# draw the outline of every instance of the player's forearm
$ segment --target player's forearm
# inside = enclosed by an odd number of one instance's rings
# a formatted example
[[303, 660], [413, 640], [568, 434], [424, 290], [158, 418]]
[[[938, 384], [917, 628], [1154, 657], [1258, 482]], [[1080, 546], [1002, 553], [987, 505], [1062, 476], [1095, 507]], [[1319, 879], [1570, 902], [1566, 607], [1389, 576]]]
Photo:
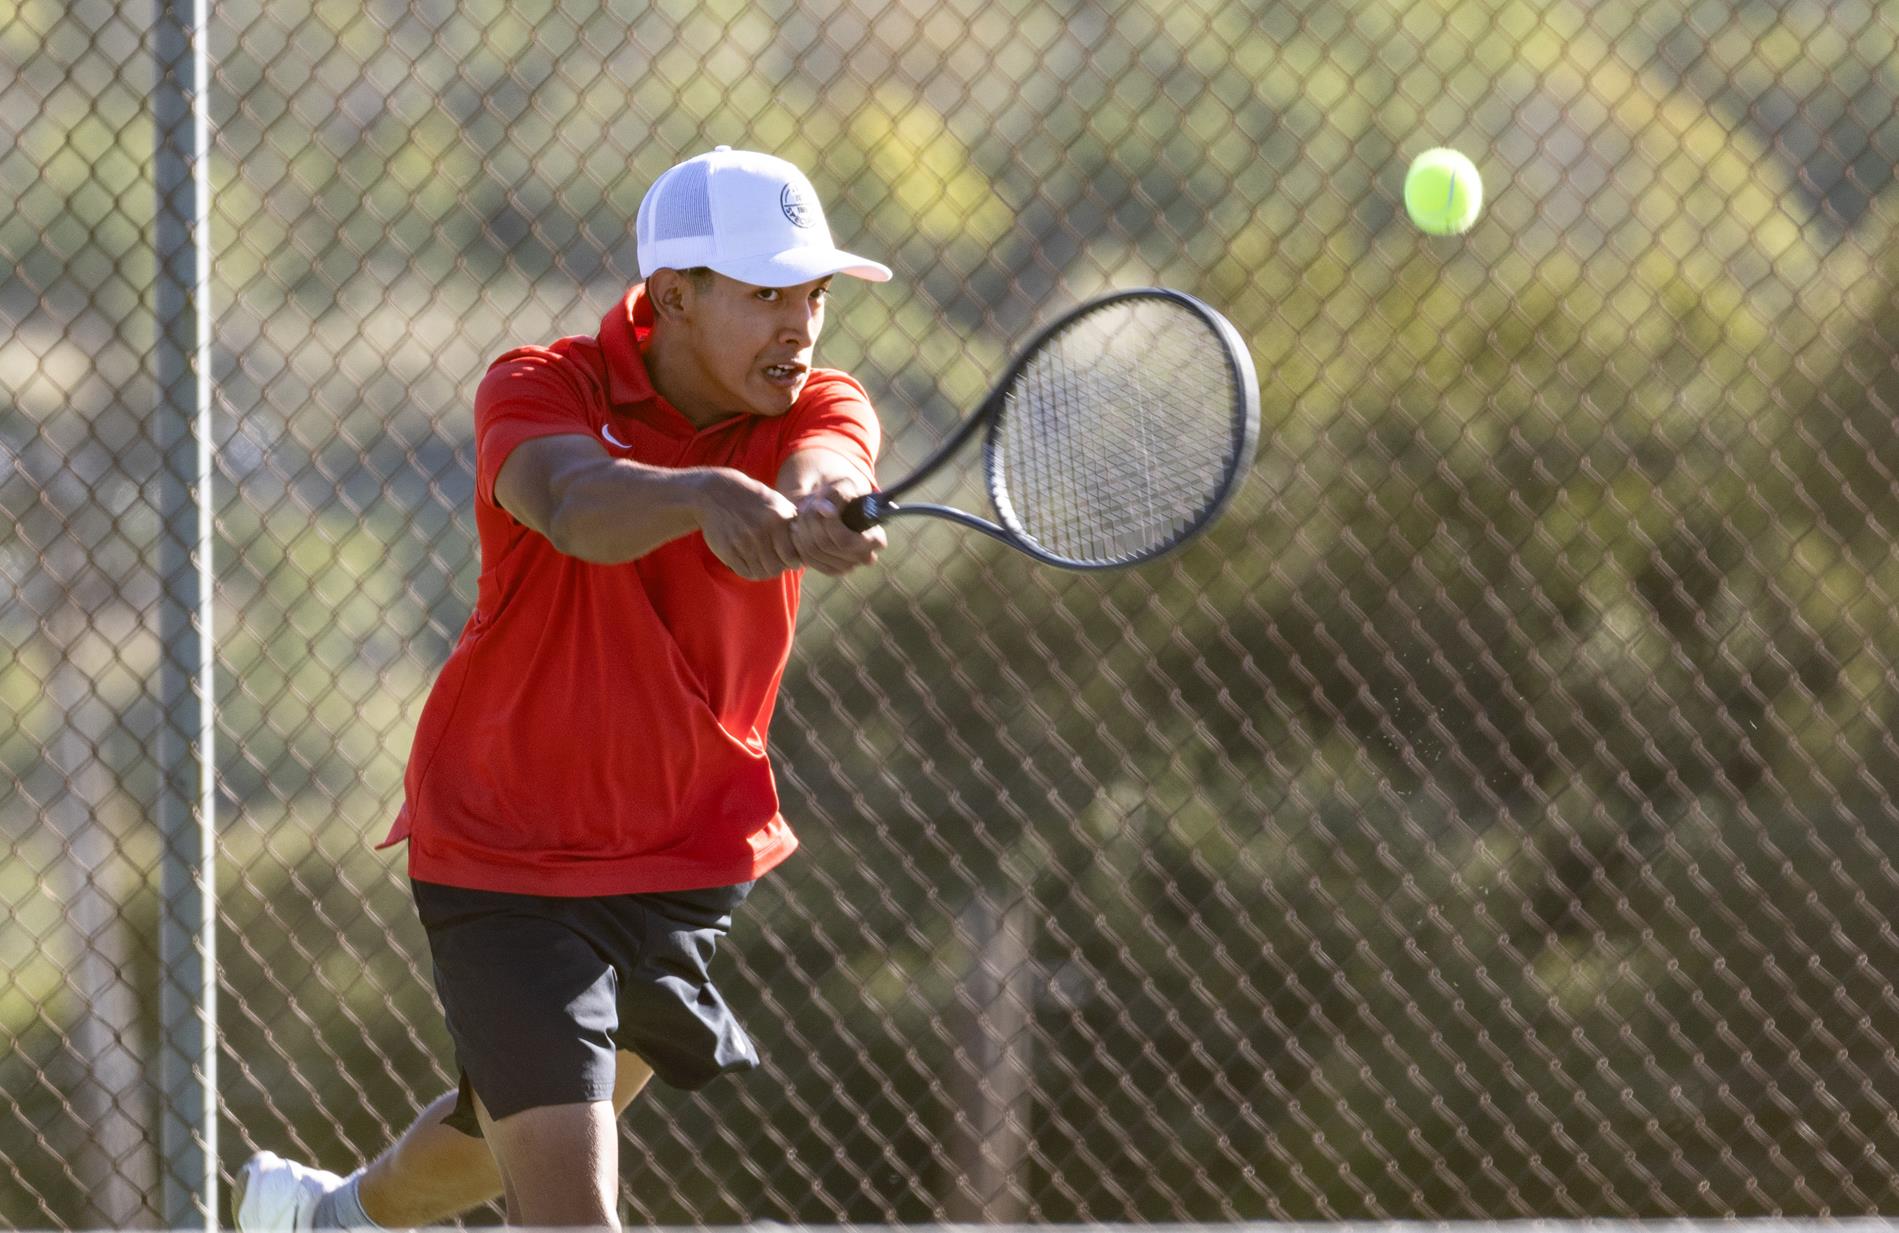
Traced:
[[654, 467], [619, 458], [606, 467], [592, 468], [560, 489], [547, 536], [558, 551], [593, 563], [612, 564], [634, 560], [670, 541], [700, 529], [712, 468], [677, 469]]
[[815, 446], [792, 454], [782, 466], [776, 480], [776, 489], [795, 503], [815, 492], [835, 493], [844, 501], [874, 490], [874, 482], [861, 464], [836, 451]]

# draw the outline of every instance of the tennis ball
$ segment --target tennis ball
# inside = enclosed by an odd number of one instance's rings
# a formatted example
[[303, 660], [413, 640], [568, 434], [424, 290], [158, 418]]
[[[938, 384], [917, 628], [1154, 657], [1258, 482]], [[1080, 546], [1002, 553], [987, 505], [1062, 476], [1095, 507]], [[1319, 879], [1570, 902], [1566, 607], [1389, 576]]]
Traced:
[[1461, 234], [1470, 228], [1480, 213], [1483, 196], [1482, 182], [1474, 164], [1463, 153], [1447, 148], [1434, 148], [1419, 154], [1411, 163], [1404, 182], [1404, 198], [1407, 212], [1414, 223], [1424, 232], [1434, 235]]

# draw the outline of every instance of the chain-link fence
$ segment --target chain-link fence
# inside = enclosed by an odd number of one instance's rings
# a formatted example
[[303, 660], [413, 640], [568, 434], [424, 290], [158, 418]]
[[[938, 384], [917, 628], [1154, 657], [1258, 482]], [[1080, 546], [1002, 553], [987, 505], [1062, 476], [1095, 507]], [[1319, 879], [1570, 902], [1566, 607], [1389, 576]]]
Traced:
[[[1214, 536], [1172, 561], [1112, 578], [1049, 573], [946, 527], [902, 525], [875, 575], [811, 583], [773, 737], [782, 793], [807, 848], [758, 891], [720, 963], [767, 1056], [762, 1076], [643, 1098], [625, 1120], [627, 1211], [645, 1223], [1899, 1213], [1899, 741], [1899, 366], [1899, 5], [1569, 0], [630, 5], [236, 0], [213, 7], [211, 33], [221, 1154], [224, 1175], [255, 1145], [345, 1168], [379, 1149], [451, 1076], [399, 861], [368, 850], [392, 817], [416, 713], [473, 600], [471, 387], [509, 345], [589, 332], [635, 276], [630, 218], [657, 172], [720, 141], [783, 153], [811, 171], [843, 243], [897, 267], [897, 283], [840, 287], [820, 359], [860, 374], [882, 408], [894, 476], [937, 441], [1032, 323], [1100, 288], [1167, 283], [1222, 306], [1259, 358], [1267, 432], [1251, 486]], [[149, 1226], [159, 1219], [156, 749], [177, 720], [161, 702], [157, 501], [152, 14], [103, 0], [0, 4], [0, 595], [0, 1224]], [[1404, 162], [1440, 143], [1475, 156], [1492, 200], [1467, 238], [1423, 238], [1396, 207]]]

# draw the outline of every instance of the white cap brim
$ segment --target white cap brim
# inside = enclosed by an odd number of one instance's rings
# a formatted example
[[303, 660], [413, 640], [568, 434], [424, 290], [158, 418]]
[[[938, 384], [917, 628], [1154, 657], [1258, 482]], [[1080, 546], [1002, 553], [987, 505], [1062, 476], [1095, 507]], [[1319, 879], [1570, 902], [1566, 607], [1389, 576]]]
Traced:
[[789, 287], [842, 273], [873, 282], [891, 281], [892, 271], [883, 264], [835, 248], [799, 247], [770, 255], [707, 261], [708, 267], [730, 278], [758, 287]]

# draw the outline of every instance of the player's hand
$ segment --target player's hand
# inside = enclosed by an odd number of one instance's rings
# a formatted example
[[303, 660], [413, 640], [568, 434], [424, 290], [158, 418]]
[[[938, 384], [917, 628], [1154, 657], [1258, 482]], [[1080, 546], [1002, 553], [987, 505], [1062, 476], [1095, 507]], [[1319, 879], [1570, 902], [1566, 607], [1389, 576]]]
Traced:
[[804, 564], [793, 542], [792, 530], [798, 509], [779, 492], [735, 470], [713, 467], [702, 474], [698, 507], [700, 528], [707, 544], [716, 557], [744, 579], [762, 581]]
[[862, 532], [853, 531], [842, 522], [842, 510], [858, 493], [839, 483], [825, 486], [803, 497], [797, 507], [797, 516], [792, 526], [793, 545], [805, 564], [823, 574], [835, 577], [875, 562], [880, 551], [887, 546], [887, 537], [881, 525]]

